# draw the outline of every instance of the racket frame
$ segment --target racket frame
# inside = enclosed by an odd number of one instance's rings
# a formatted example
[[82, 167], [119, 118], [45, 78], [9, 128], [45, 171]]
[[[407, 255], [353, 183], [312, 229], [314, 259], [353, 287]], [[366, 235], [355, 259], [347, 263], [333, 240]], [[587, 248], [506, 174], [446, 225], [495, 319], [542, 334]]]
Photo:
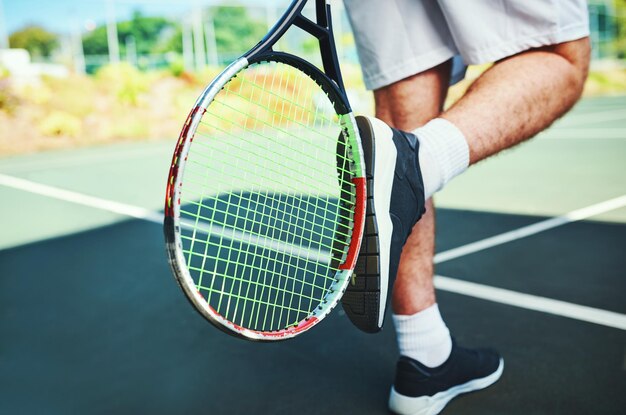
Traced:
[[[332, 28], [330, 7], [325, 0], [316, 0], [317, 24], [302, 15], [307, 0], [294, 0], [281, 18], [262, 40], [248, 52], [225, 68], [203, 91], [188, 116], [177, 143], [170, 168], [166, 192], [164, 227], [167, 254], [172, 272], [188, 299], [199, 313], [219, 329], [231, 335], [253, 341], [274, 341], [292, 338], [314, 326], [327, 316], [338, 303], [352, 276], [360, 248], [364, 227], [367, 195], [365, 173], [363, 166], [363, 152], [357, 127], [346, 95], [337, 57]], [[296, 326], [292, 326], [276, 331], [260, 331], [242, 327], [225, 318], [210, 306], [205, 298], [198, 290], [188, 269], [182, 246], [180, 215], [181, 192], [186, 161], [195, 133], [206, 110], [216, 96], [232, 78], [250, 65], [262, 61], [282, 62], [298, 69], [315, 81], [332, 101], [346, 135], [353, 140], [349, 143], [354, 160], [355, 207], [353, 214], [353, 232], [344, 261], [339, 266], [335, 276], [335, 286], [326, 295], [321, 305]], [[273, 46], [293, 24], [319, 40], [324, 72], [300, 57], [287, 53], [274, 51]]]

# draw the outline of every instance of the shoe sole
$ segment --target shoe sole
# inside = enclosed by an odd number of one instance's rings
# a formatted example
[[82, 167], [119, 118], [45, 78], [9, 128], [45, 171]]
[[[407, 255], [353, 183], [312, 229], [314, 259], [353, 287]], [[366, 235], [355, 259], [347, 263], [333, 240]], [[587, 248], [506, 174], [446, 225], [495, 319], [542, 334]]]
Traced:
[[[368, 193], [365, 227], [365, 232], [355, 270], [355, 275], [342, 299], [342, 303], [349, 318], [359, 329], [369, 333], [376, 333], [382, 328], [385, 315], [389, 281], [389, 262], [393, 225], [389, 212], [397, 154], [392, 132], [386, 124], [374, 118], [357, 117], [357, 125], [362, 134]], [[375, 189], [383, 189], [377, 193]]]
[[392, 386], [389, 402], [389, 409], [393, 412], [399, 415], [435, 415], [440, 413], [443, 409], [452, 399], [461, 394], [483, 389], [495, 383], [502, 375], [504, 364], [501, 357], [498, 369], [490, 375], [483, 378], [475, 379], [464, 384], [458, 385], [446, 391], [440, 392], [432, 396], [410, 397], [400, 394]]

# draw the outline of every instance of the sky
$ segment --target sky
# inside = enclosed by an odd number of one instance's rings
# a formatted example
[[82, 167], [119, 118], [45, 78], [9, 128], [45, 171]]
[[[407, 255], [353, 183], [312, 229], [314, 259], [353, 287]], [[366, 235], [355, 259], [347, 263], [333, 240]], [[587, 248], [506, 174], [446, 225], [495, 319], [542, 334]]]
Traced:
[[3, 11], [5, 29], [9, 34], [29, 24], [38, 24], [56, 33], [70, 33], [78, 26], [83, 32], [91, 25], [105, 22], [107, 14], [107, 3], [109, 2], [113, 4], [117, 20], [124, 20], [131, 16], [133, 10], [138, 10], [148, 15], [168, 16], [172, 18], [179, 18], [189, 13], [194, 4], [208, 5], [219, 3], [261, 5], [273, 4], [280, 5], [288, 4], [289, 0], [240, 0], [236, 2], [229, 0], [74, 0], [0, 0]]

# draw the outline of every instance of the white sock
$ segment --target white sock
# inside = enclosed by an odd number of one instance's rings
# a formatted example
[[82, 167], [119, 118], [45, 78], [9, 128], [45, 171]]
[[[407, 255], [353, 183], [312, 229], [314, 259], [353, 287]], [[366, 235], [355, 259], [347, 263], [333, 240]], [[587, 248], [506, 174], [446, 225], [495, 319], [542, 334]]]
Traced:
[[418, 156], [425, 189], [425, 199], [429, 198], [435, 193], [443, 188], [451, 179], [465, 171], [469, 165], [469, 148], [464, 135], [456, 126], [449, 121], [441, 118], [437, 118], [430, 121], [425, 125], [413, 131], [418, 138], [420, 145]]
[[397, 334], [397, 338], [400, 355], [410, 357], [431, 368], [439, 366], [447, 360], [451, 352], [452, 346], [452, 342], [449, 331], [439, 312], [438, 305], [434, 304], [428, 308], [413, 315], [392, 315]]

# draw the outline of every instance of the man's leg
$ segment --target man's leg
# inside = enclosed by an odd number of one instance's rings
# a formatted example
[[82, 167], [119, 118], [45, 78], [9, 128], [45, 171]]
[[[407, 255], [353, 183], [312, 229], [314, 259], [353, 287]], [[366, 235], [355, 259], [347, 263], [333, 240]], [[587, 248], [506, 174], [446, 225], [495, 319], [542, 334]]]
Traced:
[[577, 40], [523, 53], [499, 61], [475, 82], [464, 97], [442, 116], [461, 130], [467, 139], [470, 151], [470, 165], [531, 137], [542, 131], [571, 108], [580, 97], [588, 71], [590, 53], [589, 38]]
[[[498, 62], [478, 79], [458, 102], [441, 116], [456, 126], [466, 138], [469, 149], [469, 159], [472, 164], [529, 138], [546, 128], [571, 108], [580, 97], [588, 71], [590, 49], [588, 37], [579, 40], [521, 53]], [[411, 314], [424, 309], [434, 300], [429, 300], [431, 290], [423, 279], [419, 278], [416, 270], [424, 268], [425, 263], [420, 253], [426, 246], [412, 234], [404, 247], [393, 296], [394, 311], [399, 314]], [[432, 227], [433, 222], [425, 215], [425, 228]], [[420, 229], [421, 219], [414, 230]], [[420, 128], [414, 131], [420, 137]], [[430, 173], [422, 171], [424, 176]]]
[[[531, 137], [544, 129], [573, 106], [580, 96], [587, 74], [589, 59], [589, 45], [588, 38], [537, 50], [531, 50], [500, 61], [478, 79], [463, 98], [441, 116], [414, 130], [419, 144], [418, 158], [426, 197], [433, 194], [468, 166]], [[425, 261], [424, 250], [433, 247], [424, 244], [432, 241], [415, 234], [425, 227], [431, 236], [435, 223], [427, 217], [425, 223], [418, 222], [403, 248], [393, 299], [399, 347], [402, 355], [397, 365], [396, 376], [390, 397], [389, 408], [396, 413], [437, 413], [453, 398], [461, 393], [485, 388], [498, 380], [503, 370], [503, 361], [496, 351], [485, 350], [470, 350], [441, 340], [449, 338], [449, 334], [436, 308], [432, 286], [425, 285], [426, 269], [432, 274], [432, 270]], [[407, 155], [406, 146], [402, 147], [402, 138], [415, 139], [388, 128], [377, 121], [375, 132], [376, 139], [392, 138], [396, 147], [403, 150], [397, 152], [396, 171], [417, 157], [415, 153]], [[394, 216], [404, 215], [404, 230], [412, 215], [398, 205], [392, 204], [390, 214]], [[404, 193], [407, 188], [401, 177], [394, 180], [391, 198], [397, 197], [396, 184]]]
[[[439, 313], [436, 301], [433, 280], [433, 262], [435, 242], [435, 214], [433, 201], [429, 199], [426, 203], [426, 211], [421, 219], [414, 227], [403, 248], [392, 297], [393, 318], [396, 327], [399, 350], [402, 355], [410, 355], [431, 366], [438, 366], [448, 358], [452, 345], [449, 332]], [[442, 111], [450, 80], [451, 61], [449, 61], [436, 67], [383, 88], [375, 91], [376, 117], [389, 125], [402, 130], [410, 131], [438, 116]], [[410, 301], [404, 293], [411, 292]]]
[[[450, 61], [434, 68], [375, 91], [376, 117], [392, 127], [407, 131], [411, 131], [423, 125], [441, 114], [446, 96], [450, 79]], [[397, 277], [394, 286], [392, 307], [395, 314], [410, 315], [427, 308], [435, 304], [435, 295], [433, 283], [433, 262], [435, 239], [435, 215], [432, 200], [427, 200], [426, 212], [419, 222], [415, 225], [403, 251]], [[410, 292], [410, 296], [401, 294]]]

